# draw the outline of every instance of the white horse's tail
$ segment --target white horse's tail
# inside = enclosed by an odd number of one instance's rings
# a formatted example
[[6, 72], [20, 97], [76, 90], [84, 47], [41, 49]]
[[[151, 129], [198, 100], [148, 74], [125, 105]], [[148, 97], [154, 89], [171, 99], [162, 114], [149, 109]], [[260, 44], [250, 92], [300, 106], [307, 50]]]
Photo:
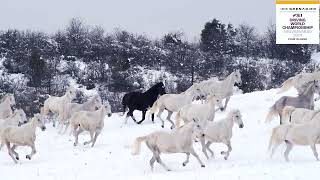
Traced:
[[287, 120], [287, 122], [290, 122], [290, 117], [293, 112], [296, 108], [291, 106], [287, 106], [283, 109], [282, 116], [284, 120]]
[[274, 118], [277, 114], [277, 112], [275, 108], [275, 105], [273, 105], [269, 110], [269, 111], [265, 120], [265, 123], [268, 123], [274, 119]]
[[273, 128], [271, 137], [270, 138], [268, 147], [268, 151], [270, 151], [273, 146], [279, 144], [287, 139], [285, 139], [285, 138], [289, 129], [292, 126], [288, 125], [281, 125], [279, 126], [278, 126], [274, 128]]
[[157, 101], [160, 99], [157, 99], [153, 104], [149, 111], [149, 117], [153, 114], [158, 110], [158, 106], [159, 102]]
[[285, 82], [283, 82], [278, 92], [276, 93], [278, 94], [282, 93], [290, 89], [293, 85], [293, 83], [294, 77], [292, 77], [288, 78]]
[[141, 143], [146, 140], [148, 136], [143, 136], [136, 138], [136, 139], [134, 143], [132, 149], [132, 153], [130, 154], [135, 155], [139, 155], [141, 150]]
[[175, 119], [176, 119], [175, 123], [177, 129], [178, 128], [180, 127], [181, 119], [182, 121], [181, 115], [181, 111], [180, 109], [177, 113]]

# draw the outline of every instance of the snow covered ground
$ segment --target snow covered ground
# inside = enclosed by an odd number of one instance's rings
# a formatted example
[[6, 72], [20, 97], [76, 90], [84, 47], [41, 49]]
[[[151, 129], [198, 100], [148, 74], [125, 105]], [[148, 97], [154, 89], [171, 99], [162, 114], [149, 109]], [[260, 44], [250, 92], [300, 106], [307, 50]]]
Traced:
[[[95, 148], [82, 145], [83, 140], [90, 138], [88, 134], [83, 134], [79, 139], [80, 144], [76, 147], [73, 146], [74, 137], [67, 135], [58, 135], [57, 130], [50, 126], [45, 132], [38, 130], [36, 145], [38, 151], [31, 161], [22, 157], [31, 152], [29, 148], [22, 147], [18, 148], [21, 159], [19, 164], [14, 164], [4, 147], [0, 152], [0, 179], [5, 180], [57, 180], [64, 179], [71, 180], [129, 179], [134, 180], [151, 179], [156, 180], [199, 179], [203, 180], [224, 179], [232, 180], [269, 179], [275, 180], [292, 179], [316, 179], [319, 175], [320, 163], [315, 160], [309, 147], [295, 147], [290, 155], [291, 162], [285, 162], [283, 156], [284, 146], [279, 148], [273, 159], [268, 158], [267, 147], [272, 127], [276, 126], [280, 121], [274, 121], [270, 124], [263, 124], [268, 108], [282, 95], [276, 95], [276, 90], [254, 92], [249, 94], [237, 95], [231, 98], [229, 108], [239, 108], [243, 114], [244, 128], [240, 129], [235, 126], [232, 142], [233, 150], [227, 162], [219, 153], [222, 149], [226, 149], [225, 145], [217, 144], [212, 145], [216, 155], [215, 159], [206, 160], [200, 149], [200, 144], [195, 145], [197, 151], [207, 167], [201, 168], [195, 158], [191, 156], [189, 165], [183, 168], [182, 163], [185, 159], [185, 154], [178, 154], [162, 155], [162, 160], [174, 171], [168, 172], [156, 163], [154, 173], [150, 171], [149, 162], [152, 154], [143, 143], [141, 155], [137, 156], [131, 156], [131, 145], [136, 137], [161, 129], [159, 120], [153, 125], [149, 119], [141, 125], [137, 125], [130, 121], [128, 125], [121, 128], [124, 118], [115, 113], [111, 118], [106, 118], [104, 131], [98, 139]], [[226, 114], [219, 112], [216, 117], [216, 121]], [[285, 95], [294, 95], [296, 91], [292, 90]], [[135, 117], [140, 117], [140, 112], [135, 112]], [[166, 128], [169, 129], [169, 123], [165, 123]]]

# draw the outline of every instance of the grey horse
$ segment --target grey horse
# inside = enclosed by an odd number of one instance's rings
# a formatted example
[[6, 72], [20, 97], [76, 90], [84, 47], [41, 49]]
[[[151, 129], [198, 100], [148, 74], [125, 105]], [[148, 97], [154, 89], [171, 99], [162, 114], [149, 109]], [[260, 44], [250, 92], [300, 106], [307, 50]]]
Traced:
[[280, 124], [282, 124], [282, 112], [285, 106], [291, 106], [297, 108], [304, 108], [312, 110], [314, 109], [314, 94], [316, 93], [320, 94], [320, 85], [318, 81], [313, 81], [308, 83], [307, 82], [306, 87], [307, 87], [304, 92], [299, 94], [297, 97], [285, 96], [282, 97], [278, 100], [275, 103], [270, 109], [266, 118], [265, 122], [270, 122], [273, 118], [275, 116], [278, 114], [280, 118]]

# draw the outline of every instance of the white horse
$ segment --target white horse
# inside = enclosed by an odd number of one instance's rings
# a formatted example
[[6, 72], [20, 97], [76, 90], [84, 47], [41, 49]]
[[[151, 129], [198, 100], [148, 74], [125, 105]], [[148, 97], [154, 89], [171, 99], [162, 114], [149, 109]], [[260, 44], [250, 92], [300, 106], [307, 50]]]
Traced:
[[229, 101], [234, 92], [233, 86], [234, 88], [235, 83], [241, 84], [242, 82], [241, 78], [241, 74], [239, 70], [237, 70], [233, 72], [224, 80], [222, 81], [216, 81], [213, 79], [210, 81], [206, 81], [206, 82], [202, 84], [200, 83], [199, 85], [201, 89], [201, 90], [204, 94], [202, 95], [206, 96], [211, 94], [215, 94], [218, 98], [222, 99], [226, 99], [225, 102], [224, 109], [226, 109]]
[[[209, 157], [206, 150], [210, 150], [208, 151], [210, 152], [212, 157], [214, 157], [214, 152], [210, 149], [210, 145], [213, 143], [221, 143], [225, 144], [228, 148], [228, 150], [226, 151], [222, 151], [221, 154], [224, 155], [224, 159], [227, 160], [232, 149], [231, 145], [232, 131], [234, 124], [235, 123], [239, 125], [239, 128], [243, 128], [244, 126], [242, 119], [242, 116], [239, 110], [233, 110], [228, 113], [227, 117], [217, 122], [208, 122], [207, 126], [204, 129], [205, 138], [202, 138], [201, 141], [202, 146], [202, 150], [206, 157], [209, 159]], [[205, 145], [205, 140], [207, 140], [207, 142]]]
[[166, 119], [172, 124], [170, 129], [174, 128], [174, 124], [172, 120], [170, 119], [173, 113], [178, 111], [184, 106], [188, 104], [191, 104], [193, 100], [200, 96], [201, 92], [200, 87], [199, 89], [198, 84], [195, 84], [192, 86], [184, 92], [183, 92], [179, 94], [166, 94], [162, 95], [159, 99], [155, 101], [149, 113], [150, 115], [153, 114], [159, 109], [157, 116], [161, 121], [162, 123], [162, 128], [164, 128], [164, 121], [161, 117], [161, 115], [165, 109], [168, 111], [168, 115]]
[[319, 144], [320, 140], [320, 113], [317, 113], [312, 119], [311, 121], [301, 124], [288, 124], [280, 125], [272, 129], [272, 134], [269, 141], [269, 150], [271, 150], [271, 154], [270, 157], [272, 157], [275, 151], [280, 144], [284, 142], [286, 143], [286, 149], [284, 153], [285, 160], [289, 162], [289, 160], [288, 156], [294, 145], [297, 145], [310, 146], [317, 161], [318, 160], [318, 154], [316, 148], [316, 144]]
[[[84, 145], [91, 143], [92, 143], [91, 147], [93, 147], [99, 134], [100, 134], [104, 126], [104, 119], [107, 112], [107, 110], [103, 104], [98, 110], [92, 112], [90, 111], [81, 111], [77, 112], [72, 116], [70, 120], [70, 124], [74, 132], [75, 139], [74, 146], [77, 146], [78, 142], [78, 135], [84, 131], [89, 131], [91, 139], [88, 141], [84, 142]], [[112, 109], [108, 108], [108, 115], [111, 110]]]
[[19, 126], [23, 124], [27, 123], [28, 120], [27, 119], [25, 112], [21, 109], [16, 109], [12, 115], [11, 116], [4, 119], [0, 119], [0, 128], [6, 126], [16, 126], [20, 125]]
[[168, 171], [170, 170], [162, 161], [160, 157], [160, 153], [186, 153], [187, 157], [183, 164], [184, 167], [189, 161], [189, 157], [191, 153], [198, 161], [201, 165], [201, 167], [205, 167], [204, 163], [200, 159], [193, 147], [193, 143], [196, 136], [203, 138], [203, 127], [195, 120], [179, 128], [177, 128], [169, 132], [165, 131], [157, 131], [150, 134], [149, 135], [136, 138], [133, 147], [132, 155], [139, 155], [142, 143], [144, 140], [148, 148], [152, 151], [153, 155], [150, 161], [151, 170], [153, 170], [154, 164], [156, 160], [162, 167]]
[[[61, 116], [66, 108], [67, 103], [70, 103], [76, 96], [76, 89], [75, 89], [72, 87], [70, 87], [63, 96], [59, 97], [51, 96], [46, 100], [45, 100], [43, 108], [41, 110], [41, 115], [44, 116], [48, 115], [49, 113], [50, 112], [58, 114], [58, 119], [62, 118]], [[53, 126], [55, 126], [55, 120], [53, 120]]]
[[[102, 102], [101, 97], [97, 94], [90, 98], [89, 100], [82, 104], [76, 103], [71, 103], [71, 102], [66, 104], [65, 107], [66, 108], [61, 115], [61, 117], [59, 118], [61, 126], [60, 132], [62, 132], [63, 126], [64, 125], [65, 125], [65, 129], [64, 131], [65, 133], [68, 128], [69, 124], [69, 120], [72, 116], [75, 113], [81, 111], [94, 111], [98, 109], [102, 104]], [[110, 116], [111, 116], [111, 114], [107, 114]], [[109, 104], [108, 101], [107, 103]]]
[[1, 134], [2, 143], [0, 149], [5, 143], [9, 151], [8, 152], [9, 154], [16, 164], [18, 159], [19, 161], [19, 156], [17, 152], [15, 150], [16, 147], [21, 146], [27, 146], [31, 147], [32, 151], [31, 154], [27, 155], [26, 158], [30, 160], [31, 160], [32, 156], [36, 153], [35, 144], [36, 137], [35, 130], [36, 132], [36, 127], [40, 127], [43, 132], [46, 128], [44, 124], [41, 119], [41, 117], [39, 114], [35, 114], [31, 121], [19, 127], [10, 126], [4, 129], [2, 135]]
[[15, 99], [13, 94], [6, 94], [2, 99], [0, 103], [0, 119], [3, 119], [8, 117], [12, 115], [13, 113], [12, 109], [10, 108], [16, 104]]
[[178, 112], [175, 119], [176, 119], [176, 127], [180, 127], [180, 123], [182, 119], [184, 122], [185, 123], [192, 121], [194, 119], [198, 119], [205, 122], [209, 121], [213, 121], [215, 116], [215, 111], [216, 111], [215, 107], [217, 104], [221, 111], [223, 110], [223, 106], [221, 100], [214, 95], [209, 95], [209, 97], [207, 99], [207, 103], [205, 104], [188, 104], [182, 107]]
[[303, 92], [303, 86], [307, 83], [316, 80], [320, 80], [320, 71], [316, 71], [318, 72], [308, 73], [301, 73], [295, 76], [289, 78], [284, 82], [282, 84], [278, 92], [276, 93], [282, 93], [288, 90], [292, 87], [296, 88], [297, 89], [299, 93]]
[[320, 110], [313, 110], [302, 108], [297, 108], [290, 106], [286, 106], [283, 110], [282, 115], [285, 121], [291, 123], [297, 123], [295, 124], [305, 123], [311, 121], [316, 114], [320, 112]]

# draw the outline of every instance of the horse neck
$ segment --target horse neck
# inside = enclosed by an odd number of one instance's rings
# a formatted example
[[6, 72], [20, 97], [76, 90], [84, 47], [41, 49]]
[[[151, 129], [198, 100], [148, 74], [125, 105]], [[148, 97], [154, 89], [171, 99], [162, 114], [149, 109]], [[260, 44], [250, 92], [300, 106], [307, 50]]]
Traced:
[[232, 129], [234, 125], [234, 121], [233, 120], [232, 115], [228, 115], [224, 121], [225, 125], [230, 129]]
[[33, 132], [35, 132], [37, 126], [36, 123], [37, 119], [36, 118], [32, 118], [30, 122], [22, 126], [23, 128], [28, 129]]
[[192, 122], [189, 123], [183, 126], [176, 130], [178, 131], [177, 133], [183, 137], [192, 137], [193, 131], [193, 127], [194, 123]]
[[304, 96], [313, 100], [314, 96], [314, 90], [315, 92], [313, 85], [309, 86], [307, 90], [301, 95]]
[[104, 118], [106, 111], [105, 107], [102, 105], [100, 109], [98, 110], [99, 112], [99, 116], [102, 121], [104, 120]]
[[187, 100], [190, 101], [192, 101], [194, 99], [195, 95], [195, 94], [194, 90], [190, 90], [190, 91], [184, 93], [184, 95], [185, 95]]
[[234, 72], [232, 73], [223, 81], [222, 82], [223, 86], [222, 84], [222, 87], [227, 87], [234, 86], [235, 83]]

